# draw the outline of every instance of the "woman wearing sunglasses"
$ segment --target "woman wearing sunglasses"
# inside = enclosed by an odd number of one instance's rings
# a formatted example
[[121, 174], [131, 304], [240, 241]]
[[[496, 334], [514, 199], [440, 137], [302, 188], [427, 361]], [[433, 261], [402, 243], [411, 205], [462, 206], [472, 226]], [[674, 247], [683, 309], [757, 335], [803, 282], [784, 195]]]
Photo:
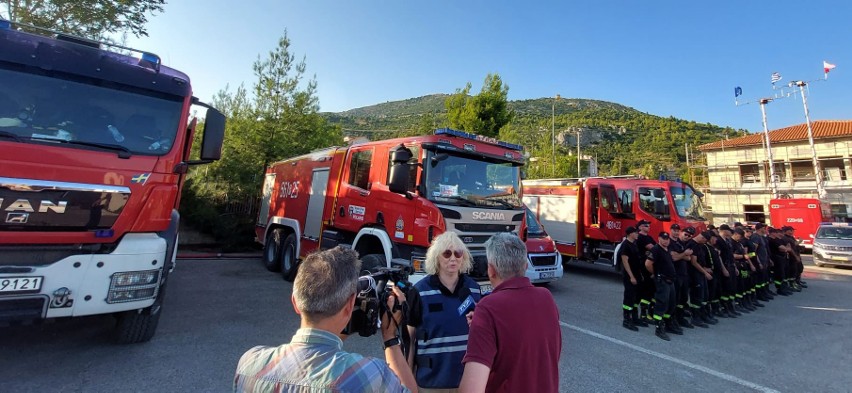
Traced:
[[434, 239], [426, 254], [425, 269], [428, 275], [414, 285], [414, 290], [409, 293], [410, 314], [408, 321], [409, 334], [413, 338], [410, 360], [420, 392], [456, 392], [460, 382], [464, 368], [461, 362], [466, 351], [469, 326], [467, 318], [481, 297], [480, 287], [476, 282], [465, 274], [472, 268], [472, 262], [470, 252], [458, 236], [452, 232], [445, 232]]

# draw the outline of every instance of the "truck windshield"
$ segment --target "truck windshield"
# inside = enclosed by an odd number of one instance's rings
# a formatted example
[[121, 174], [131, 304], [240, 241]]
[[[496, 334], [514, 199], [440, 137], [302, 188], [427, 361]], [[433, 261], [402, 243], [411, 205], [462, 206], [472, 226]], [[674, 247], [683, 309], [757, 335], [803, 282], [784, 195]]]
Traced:
[[42, 141], [61, 143], [66, 147], [93, 148], [102, 148], [145, 155], [161, 155], [167, 153], [173, 145], [182, 115], [182, 98], [113, 85], [103, 81], [90, 81], [80, 78], [72, 80], [0, 68], [0, 133], [4, 138], [26, 143]]
[[704, 213], [701, 199], [695, 193], [693, 189], [685, 184], [679, 187], [672, 187], [670, 188], [677, 214], [681, 217], [698, 220], [704, 220]]
[[424, 164], [426, 197], [436, 203], [468, 206], [517, 209], [522, 206], [519, 196], [519, 168], [510, 162], [493, 162], [470, 157], [441, 152], [429, 151]]

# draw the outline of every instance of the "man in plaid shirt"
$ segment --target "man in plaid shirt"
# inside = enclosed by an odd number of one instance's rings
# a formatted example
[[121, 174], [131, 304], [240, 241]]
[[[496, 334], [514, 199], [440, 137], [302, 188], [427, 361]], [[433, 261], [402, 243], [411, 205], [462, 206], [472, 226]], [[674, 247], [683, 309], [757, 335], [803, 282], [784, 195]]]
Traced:
[[[360, 263], [354, 250], [339, 247], [307, 256], [300, 267], [291, 297], [295, 310], [301, 317], [301, 327], [289, 343], [276, 347], [257, 346], [246, 352], [238, 362], [234, 384], [234, 392], [401, 392], [416, 391], [416, 383], [403, 355], [395, 332], [402, 315], [398, 309], [393, 316], [394, 322], [383, 316], [382, 327], [386, 361], [342, 351], [343, 329], [347, 326], [354, 306]], [[395, 300], [405, 307], [405, 295], [395, 286], [388, 305], [391, 310]]]

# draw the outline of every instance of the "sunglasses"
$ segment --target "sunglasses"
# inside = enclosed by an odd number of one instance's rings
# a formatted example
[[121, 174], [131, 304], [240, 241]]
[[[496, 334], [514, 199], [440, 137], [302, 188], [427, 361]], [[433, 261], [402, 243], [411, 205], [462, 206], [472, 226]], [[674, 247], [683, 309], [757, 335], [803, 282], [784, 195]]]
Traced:
[[458, 259], [461, 259], [464, 255], [462, 251], [458, 250], [446, 250], [441, 254], [444, 258], [448, 259], [452, 256], [454, 256]]

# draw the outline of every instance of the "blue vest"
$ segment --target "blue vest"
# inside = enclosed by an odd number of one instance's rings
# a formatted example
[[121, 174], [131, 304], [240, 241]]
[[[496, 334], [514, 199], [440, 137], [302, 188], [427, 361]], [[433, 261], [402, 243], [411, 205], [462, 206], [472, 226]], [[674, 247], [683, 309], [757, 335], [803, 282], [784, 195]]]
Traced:
[[[439, 389], [455, 388], [459, 386], [464, 368], [462, 360], [466, 352], [469, 328], [465, 315], [474, 309], [474, 305], [481, 299], [480, 286], [466, 275], [461, 275], [462, 285], [453, 297], [444, 295], [441, 290], [441, 285], [436, 276], [431, 275], [415, 283], [414, 287], [418, 292], [421, 299], [422, 309], [422, 325], [417, 327], [416, 340], [416, 370], [415, 377], [419, 387]], [[473, 305], [468, 299], [473, 299]]]

